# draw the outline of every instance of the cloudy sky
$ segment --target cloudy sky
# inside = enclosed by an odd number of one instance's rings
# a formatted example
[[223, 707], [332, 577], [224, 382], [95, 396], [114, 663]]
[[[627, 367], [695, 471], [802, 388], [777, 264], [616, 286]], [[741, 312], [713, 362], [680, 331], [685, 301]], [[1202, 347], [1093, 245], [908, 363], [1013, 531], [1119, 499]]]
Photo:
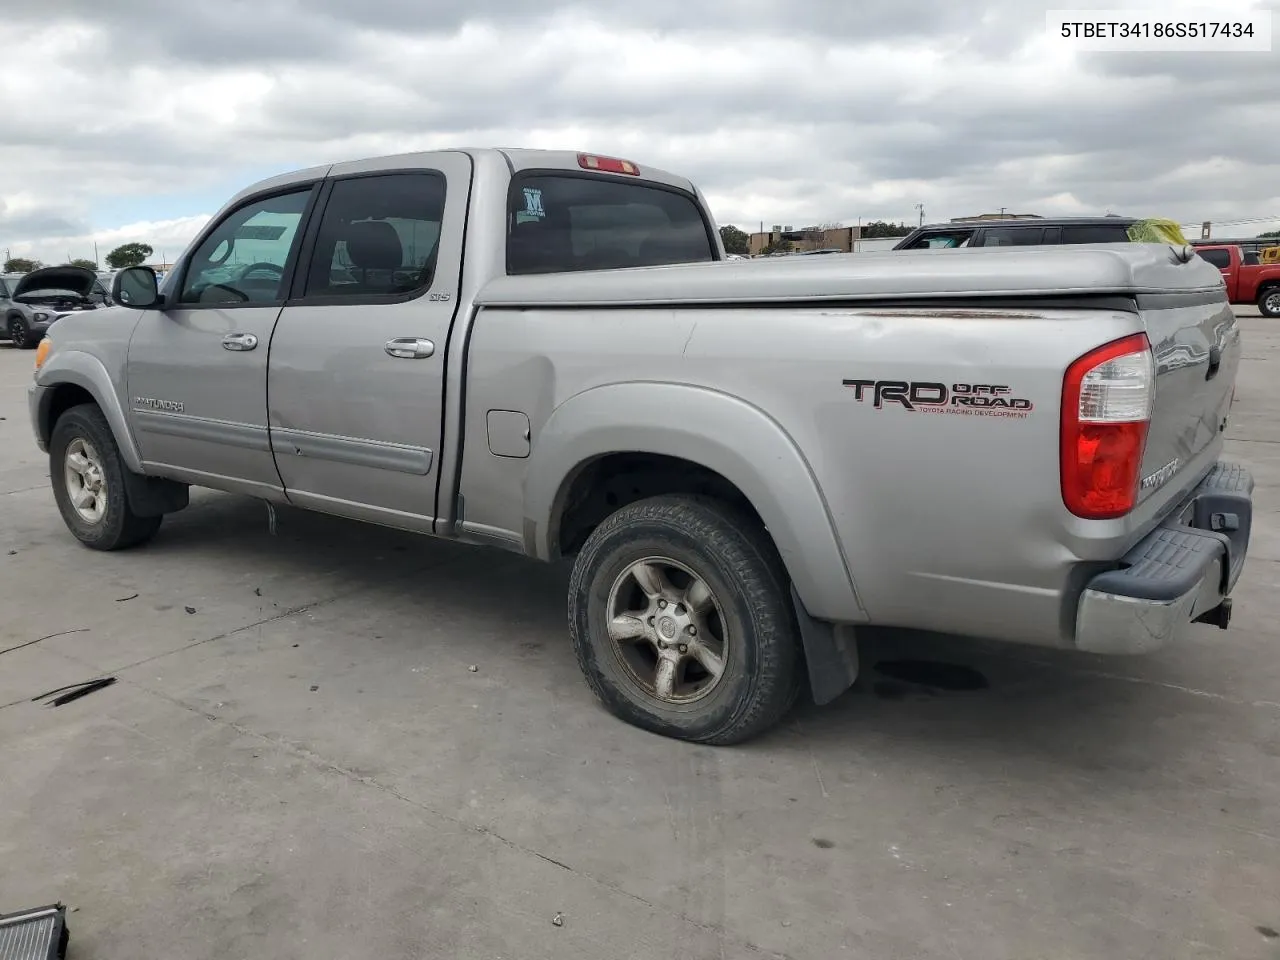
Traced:
[[915, 218], [918, 201], [930, 220], [997, 210], [1059, 214], [1121, 213], [1223, 223], [1214, 235], [1248, 235], [1280, 226], [1280, 41], [1270, 53], [1078, 54], [1047, 41], [1046, 8], [1270, 9], [1280, 25], [1280, 0], [1074, 0], [589, 0], [225, 0], [208, 4], [170, 0], [4, 0], [4, 67], [0, 76], [0, 249], [56, 263], [140, 239], [171, 260], [227, 196], [254, 180], [285, 170], [333, 160], [455, 145], [557, 146], [614, 154], [683, 172], [704, 186], [719, 222], [758, 225]]

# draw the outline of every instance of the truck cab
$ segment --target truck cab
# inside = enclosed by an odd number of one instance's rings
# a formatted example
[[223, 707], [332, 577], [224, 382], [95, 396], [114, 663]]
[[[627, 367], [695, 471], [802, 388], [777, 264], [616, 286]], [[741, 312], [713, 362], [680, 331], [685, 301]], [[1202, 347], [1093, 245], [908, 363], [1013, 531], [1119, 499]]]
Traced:
[[1217, 245], [1200, 245], [1195, 248], [1199, 256], [1219, 268], [1222, 274], [1228, 298], [1232, 304], [1254, 303], [1263, 315], [1269, 317], [1280, 317], [1280, 263], [1262, 262], [1246, 254], [1241, 246], [1230, 244]]

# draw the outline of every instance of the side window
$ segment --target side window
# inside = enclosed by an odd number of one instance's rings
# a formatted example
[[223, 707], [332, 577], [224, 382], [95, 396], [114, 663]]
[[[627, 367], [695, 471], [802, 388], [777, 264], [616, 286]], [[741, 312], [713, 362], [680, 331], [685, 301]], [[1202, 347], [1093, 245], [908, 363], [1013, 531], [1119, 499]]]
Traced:
[[972, 231], [956, 231], [952, 232], [929, 234], [916, 239], [905, 249], [950, 249], [968, 246], [972, 238]]
[[1043, 237], [1044, 227], [1012, 227], [990, 228], [985, 231], [983, 242], [983, 246], [1012, 246], [1041, 245]]
[[179, 300], [183, 304], [227, 304], [278, 302], [284, 298], [285, 268], [298, 237], [300, 223], [312, 189], [307, 189], [255, 200], [230, 213], [195, 250], [184, 278]]
[[1217, 249], [1199, 250], [1198, 252], [1200, 257], [1212, 264], [1220, 269], [1226, 269], [1231, 267], [1231, 258], [1228, 250]]
[[1128, 242], [1127, 226], [1100, 225], [1064, 225], [1061, 229], [1061, 244], [1091, 244]]
[[446, 193], [446, 178], [441, 172], [425, 171], [357, 177], [335, 181], [322, 217], [313, 255], [308, 265], [304, 298], [405, 296], [428, 289], [434, 279]]
[[696, 200], [686, 193], [642, 183], [571, 175], [527, 175], [516, 178], [511, 187], [508, 212], [507, 273], [512, 275], [578, 271], [712, 261], [716, 256], [707, 224]]

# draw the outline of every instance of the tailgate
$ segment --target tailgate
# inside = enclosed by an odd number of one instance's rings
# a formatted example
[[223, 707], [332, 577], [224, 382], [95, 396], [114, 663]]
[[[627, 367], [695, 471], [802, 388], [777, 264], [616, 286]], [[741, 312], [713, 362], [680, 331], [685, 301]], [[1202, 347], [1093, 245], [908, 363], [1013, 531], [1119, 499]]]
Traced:
[[1171, 496], [1187, 484], [1171, 482], [1189, 467], [1198, 466], [1200, 455], [1220, 439], [1230, 409], [1241, 352], [1239, 325], [1225, 297], [1211, 298], [1201, 295], [1151, 297], [1146, 305], [1138, 301], [1155, 360], [1156, 376], [1152, 416], [1140, 476], [1139, 503], [1158, 496]]

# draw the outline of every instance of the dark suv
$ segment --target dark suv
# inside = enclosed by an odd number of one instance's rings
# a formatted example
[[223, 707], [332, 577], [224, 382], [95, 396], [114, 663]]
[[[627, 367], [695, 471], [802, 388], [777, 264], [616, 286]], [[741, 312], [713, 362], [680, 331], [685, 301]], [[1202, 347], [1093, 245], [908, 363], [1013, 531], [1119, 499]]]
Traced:
[[1128, 217], [1106, 216], [1093, 218], [1052, 218], [960, 221], [922, 226], [905, 237], [892, 249], [945, 249], [976, 246], [1021, 246], [1128, 242], [1127, 229], [1138, 220]]

